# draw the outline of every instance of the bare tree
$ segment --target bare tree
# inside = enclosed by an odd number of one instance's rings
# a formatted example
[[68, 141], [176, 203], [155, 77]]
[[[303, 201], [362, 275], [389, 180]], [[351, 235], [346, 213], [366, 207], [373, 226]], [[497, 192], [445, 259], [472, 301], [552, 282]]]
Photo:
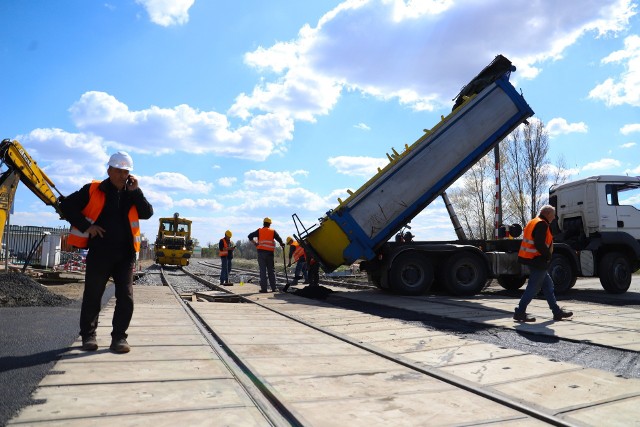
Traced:
[[550, 174], [548, 154], [549, 148], [549, 138], [543, 122], [532, 118], [529, 125], [521, 125], [510, 134], [502, 146], [505, 152], [505, 160], [503, 164], [503, 195], [506, 217], [511, 217], [522, 224], [526, 224], [531, 218], [535, 217], [539, 209], [545, 202], [548, 196], [547, 192], [550, 181]]
[[463, 175], [461, 187], [448, 193], [451, 200], [457, 211], [457, 215], [461, 222], [469, 239], [487, 239], [493, 236], [493, 214], [495, 210], [495, 187], [493, 154], [484, 157]]

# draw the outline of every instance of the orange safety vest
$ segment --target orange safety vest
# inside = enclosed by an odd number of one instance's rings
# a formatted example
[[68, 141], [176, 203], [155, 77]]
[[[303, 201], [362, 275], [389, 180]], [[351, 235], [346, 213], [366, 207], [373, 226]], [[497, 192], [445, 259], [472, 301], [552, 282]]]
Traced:
[[[105, 193], [97, 188], [101, 181], [93, 181], [89, 189], [90, 198], [88, 203], [81, 212], [91, 224], [95, 223], [103, 208], [106, 200]], [[132, 205], [128, 213], [128, 218], [133, 237], [133, 245], [136, 252], [140, 252], [141, 240], [138, 211], [135, 205]], [[72, 225], [68, 239], [68, 243], [73, 246], [80, 248], [88, 248], [89, 235], [88, 232], [82, 232], [77, 228]]]
[[[534, 228], [539, 222], [544, 220], [538, 217], [536, 217], [529, 222], [526, 226], [523, 233], [523, 238], [518, 255], [520, 258], [531, 259], [542, 255], [536, 248], [534, 243], [533, 232]], [[545, 241], [546, 246], [550, 248], [552, 247], [553, 237], [549, 226], [547, 229]]]
[[274, 239], [275, 231], [272, 229], [265, 227], [258, 229], [258, 242], [257, 249], [271, 251], [275, 251], [275, 243]]
[[294, 252], [293, 253], [293, 258], [296, 263], [301, 257], [305, 256], [305, 252], [303, 248], [299, 245], [299, 243], [294, 241], [291, 245], [295, 248]]
[[227, 242], [225, 238], [221, 239], [221, 240], [223, 243], [224, 250], [220, 250], [219, 255], [220, 257], [227, 256], [228, 254], [228, 246]]

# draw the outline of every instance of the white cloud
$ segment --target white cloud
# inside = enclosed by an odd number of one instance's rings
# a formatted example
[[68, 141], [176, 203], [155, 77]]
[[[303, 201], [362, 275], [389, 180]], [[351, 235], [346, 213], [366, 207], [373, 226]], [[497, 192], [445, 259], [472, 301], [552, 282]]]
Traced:
[[636, 132], [640, 132], [640, 123], [634, 123], [632, 124], [627, 124], [623, 126], [620, 130], [621, 134], [626, 135]]
[[285, 116], [271, 113], [253, 117], [246, 125], [233, 129], [225, 115], [214, 112], [202, 112], [183, 104], [170, 109], [153, 106], [147, 109], [138, 111], [130, 111], [126, 105], [107, 93], [92, 91], [84, 94], [70, 108], [71, 116], [77, 128], [86, 133], [98, 135], [109, 144], [115, 147], [144, 153], [165, 154], [182, 151], [194, 154], [202, 154], [209, 153], [221, 156], [234, 157], [261, 161], [279, 150], [285, 150], [283, 144], [292, 138], [293, 121]]
[[237, 178], [233, 177], [223, 177], [218, 180], [218, 184], [223, 187], [230, 187], [237, 182]]
[[250, 170], [244, 173], [244, 185], [250, 188], [284, 188], [299, 184], [298, 183], [295, 178], [296, 175], [300, 175], [305, 176], [309, 173], [301, 170], [292, 172], [273, 172], [265, 170]]
[[354, 127], [361, 130], [369, 131], [372, 129], [369, 126], [364, 123], [359, 123], [356, 125], [354, 125]]
[[587, 125], [583, 122], [573, 123], [569, 123], [563, 118], [553, 118], [547, 123], [546, 128], [550, 136], [554, 136], [562, 134], [576, 133], [586, 133], [588, 129]]
[[[518, 66], [518, 76], [531, 79], [540, 72], [539, 65], [546, 61], [562, 59], [563, 51], [589, 32], [599, 36], [624, 31], [634, 13], [634, 5], [628, 0], [586, 1], [578, 8], [571, 2], [542, 1], [536, 2], [488, 0], [483, 2], [351, 0], [342, 3], [322, 17], [314, 28], [307, 25], [300, 30], [296, 39], [277, 43], [269, 47], [260, 47], [245, 55], [245, 62], [260, 71], [276, 73], [278, 79], [258, 84], [251, 95], [241, 94], [229, 113], [248, 118], [253, 110], [283, 113], [284, 111], [300, 120], [314, 121], [314, 115], [325, 114], [333, 107], [343, 89], [356, 90], [387, 100], [394, 99], [417, 110], [427, 110], [450, 105], [452, 96], [458, 93], [461, 82], [468, 82], [473, 76], [468, 70], [479, 71], [491, 61], [497, 52], [502, 52]], [[494, 16], [497, 9], [501, 11], [498, 19], [477, 19], [478, 16]]]
[[161, 191], [171, 193], [178, 193], [186, 191], [194, 193], [208, 194], [213, 188], [213, 184], [202, 181], [192, 181], [186, 176], [180, 173], [170, 172], [161, 172], [152, 176], [139, 178], [146, 188], [148, 186], [157, 191]]
[[378, 168], [383, 168], [390, 162], [385, 158], [376, 158], [360, 156], [351, 157], [349, 156], [336, 156], [328, 159], [329, 165], [335, 168], [338, 173], [351, 176], [357, 176], [372, 177], [378, 172]]
[[616, 63], [622, 65], [625, 69], [617, 79], [609, 78], [590, 91], [589, 96], [591, 98], [604, 101], [607, 106], [614, 106], [626, 104], [637, 107], [640, 106], [640, 36], [633, 35], [626, 38], [624, 42], [624, 49], [612, 53], [600, 61], [604, 64]]
[[583, 166], [582, 169], [583, 171], [596, 170], [604, 170], [621, 166], [621, 162], [617, 160], [609, 158], [605, 158], [598, 161], [589, 163]]
[[628, 143], [623, 144], [619, 147], [624, 148], [631, 148], [637, 145], [635, 142], [630, 142]]
[[196, 0], [136, 0], [137, 3], [144, 7], [149, 15], [151, 21], [156, 24], [166, 27], [174, 25], [182, 25], [187, 23], [189, 19], [188, 11]]

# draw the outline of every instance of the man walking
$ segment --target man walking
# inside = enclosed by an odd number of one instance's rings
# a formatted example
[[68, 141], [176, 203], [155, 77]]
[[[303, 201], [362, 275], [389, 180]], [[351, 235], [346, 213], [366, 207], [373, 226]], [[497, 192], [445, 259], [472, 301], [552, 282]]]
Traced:
[[288, 257], [289, 261], [287, 267], [291, 266], [292, 257], [296, 265], [293, 282], [291, 284], [295, 286], [300, 278], [304, 278], [304, 282], [308, 283], [307, 269], [306, 264], [306, 257], [304, 249], [301, 245], [290, 236], [286, 240], [286, 244], [290, 246], [289, 251], [289, 255]]
[[555, 208], [550, 205], [546, 205], [541, 208], [539, 215], [527, 224], [523, 233], [523, 237], [518, 256], [518, 261], [522, 264], [529, 266], [530, 274], [527, 286], [512, 319], [521, 322], [535, 322], [536, 318], [528, 315], [525, 309], [542, 288], [544, 294], [548, 304], [553, 313], [553, 319], [557, 321], [571, 317], [574, 313], [565, 311], [558, 306], [554, 292], [554, 284], [547, 270], [551, 261], [553, 249], [553, 238], [550, 228], [550, 223], [555, 219]]
[[111, 342], [110, 349], [117, 353], [126, 353], [131, 350], [126, 338], [134, 307], [133, 292], [133, 274], [136, 257], [141, 241], [139, 219], [149, 219], [153, 214], [153, 209], [139, 187], [137, 178], [129, 173], [133, 168], [132, 158], [125, 152], [120, 151], [110, 157], [107, 170], [108, 178], [102, 181], [94, 181], [84, 186], [61, 201], [61, 210], [72, 226], [68, 241], [70, 245], [80, 248], [87, 248], [85, 281], [80, 318], [80, 334], [82, 338], [82, 349], [86, 351], [94, 351], [98, 349], [96, 334], [102, 297], [109, 279], [114, 278], [116, 303], [112, 323]]
[[275, 292], [277, 291], [275, 279], [274, 263], [275, 241], [277, 241], [283, 249], [285, 245], [276, 231], [270, 228], [272, 222], [270, 218], [266, 217], [263, 221], [263, 227], [249, 234], [248, 239], [253, 242], [257, 248], [258, 258], [258, 262], [260, 273], [260, 292], [264, 293], [268, 292], [267, 285], [267, 278], [272, 291]]

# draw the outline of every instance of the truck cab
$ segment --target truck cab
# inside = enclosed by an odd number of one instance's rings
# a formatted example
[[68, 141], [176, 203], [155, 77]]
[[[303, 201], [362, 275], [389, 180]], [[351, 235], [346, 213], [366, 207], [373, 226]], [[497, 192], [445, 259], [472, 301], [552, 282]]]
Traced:
[[[611, 293], [623, 293], [630, 287], [632, 273], [640, 267], [640, 181], [640, 177], [604, 175], [591, 177], [552, 187], [549, 193], [549, 203], [556, 207], [557, 226], [554, 232], [554, 243], [567, 245], [574, 251], [577, 259], [575, 276], [598, 276], [604, 289]], [[556, 250], [556, 256], [574, 256], [561, 249], [559, 254]]]

